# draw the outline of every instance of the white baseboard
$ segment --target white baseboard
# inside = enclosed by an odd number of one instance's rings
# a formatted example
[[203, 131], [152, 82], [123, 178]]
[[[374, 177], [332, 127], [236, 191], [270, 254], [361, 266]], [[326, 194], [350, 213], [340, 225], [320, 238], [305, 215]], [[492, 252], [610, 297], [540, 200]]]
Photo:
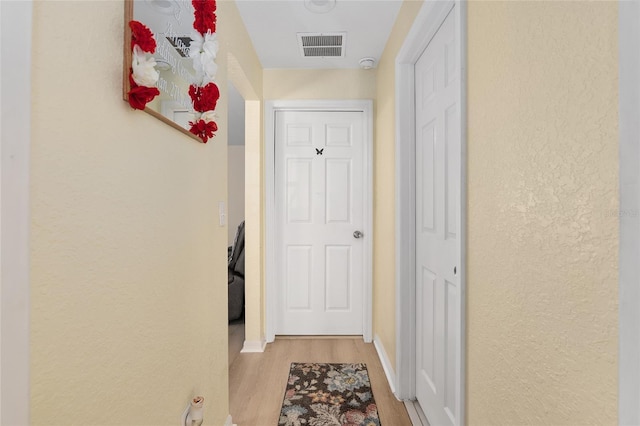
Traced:
[[382, 343], [378, 335], [374, 335], [374, 345], [386, 376], [390, 387], [393, 394], [396, 395], [395, 380], [396, 382], [395, 373], [390, 361]]
[[229, 414], [224, 424], [224, 426], [237, 426], [237, 425], [233, 423], [231, 414], [230, 416]]
[[241, 353], [260, 353], [264, 352], [266, 345], [266, 340], [245, 340], [242, 348]]

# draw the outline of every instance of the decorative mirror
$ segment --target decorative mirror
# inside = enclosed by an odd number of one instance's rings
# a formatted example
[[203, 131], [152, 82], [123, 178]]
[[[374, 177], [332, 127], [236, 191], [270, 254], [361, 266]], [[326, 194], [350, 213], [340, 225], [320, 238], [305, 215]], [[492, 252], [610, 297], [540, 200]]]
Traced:
[[123, 89], [124, 99], [135, 109], [143, 110], [173, 127], [205, 143], [217, 132], [215, 109], [220, 95], [218, 87], [214, 81], [217, 69], [215, 61], [218, 50], [218, 43], [216, 35], [216, 0], [125, 0], [125, 20]]

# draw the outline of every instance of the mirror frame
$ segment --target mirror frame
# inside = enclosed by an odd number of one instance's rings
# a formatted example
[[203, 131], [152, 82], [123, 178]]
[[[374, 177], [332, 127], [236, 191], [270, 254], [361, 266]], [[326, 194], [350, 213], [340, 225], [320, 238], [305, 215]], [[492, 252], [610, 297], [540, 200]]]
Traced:
[[[124, 0], [124, 26], [123, 63], [123, 100], [128, 103], [129, 99], [128, 94], [131, 88], [129, 80], [129, 76], [132, 65], [132, 58], [131, 41], [132, 33], [128, 23], [134, 19], [134, 0]], [[200, 143], [204, 143], [201, 139], [183, 127], [156, 111], [145, 105], [144, 112], [149, 114]], [[155, 32], [153, 37], [156, 37]]]

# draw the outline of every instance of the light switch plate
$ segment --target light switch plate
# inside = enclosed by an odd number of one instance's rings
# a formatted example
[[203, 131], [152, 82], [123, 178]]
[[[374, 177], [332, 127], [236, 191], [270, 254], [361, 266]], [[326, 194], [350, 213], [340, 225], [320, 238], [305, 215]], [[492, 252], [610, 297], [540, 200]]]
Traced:
[[226, 219], [225, 202], [221, 200], [218, 204], [219, 214], [219, 226], [222, 227], [226, 225]]

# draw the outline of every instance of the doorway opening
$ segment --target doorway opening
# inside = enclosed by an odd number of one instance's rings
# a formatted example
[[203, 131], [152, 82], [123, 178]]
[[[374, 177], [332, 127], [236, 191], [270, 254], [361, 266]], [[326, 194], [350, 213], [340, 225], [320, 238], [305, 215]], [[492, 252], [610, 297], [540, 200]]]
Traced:
[[[340, 331], [326, 333], [316, 330], [308, 332], [295, 332], [278, 330], [278, 313], [284, 297], [278, 290], [284, 262], [282, 256], [278, 256], [281, 240], [283, 221], [278, 221], [276, 189], [276, 116], [285, 112], [298, 113], [325, 114], [334, 112], [343, 113], [360, 113], [363, 120], [359, 128], [362, 133], [363, 144], [361, 154], [363, 158], [361, 178], [363, 183], [361, 192], [363, 209], [361, 229], [353, 229], [350, 220], [342, 220], [346, 226], [340, 235], [347, 235], [350, 243], [354, 238], [362, 247], [362, 288], [358, 295], [361, 306], [362, 321], [361, 334], [365, 342], [372, 342], [372, 209], [373, 192], [372, 177], [372, 101], [340, 100], [323, 101], [271, 101], [265, 105], [265, 129], [266, 235], [266, 342], [274, 342], [276, 334], [345, 334]], [[289, 209], [283, 217], [288, 217], [293, 222], [307, 223], [312, 220], [295, 216], [299, 213], [310, 218], [313, 209], [309, 193], [327, 194], [322, 187], [312, 188], [313, 162], [323, 171], [321, 160], [329, 161], [331, 150], [337, 152], [350, 146], [351, 125], [332, 123], [319, 126], [290, 123], [287, 128], [292, 138], [286, 143], [289, 148], [307, 149], [308, 159], [289, 159], [287, 164], [291, 167], [287, 175], [288, 197], [303, 196], [299, 204], [306, 209], [295, 213]], [[310, 259], [311, 245], [306, 243], [291, 246], [289, 255], [299, 255], [299, 259]], [[312, 145], [314, 128], [321, 133], [323, 129], [334, 132], [333, 137], [319, 136], [318, 141], [324, 141], [322, 146]], [[327, 205], [320, 202], [317, 215], [326, 219]], [[308, 269], [301, 273], [296, 267], [287, 269], [286, 273], [309, 276]], [[294, 294], [300, 297], [288, 300], [310, 300], [305, 290]], [[349, 162], [333, 164], [340, 170], [350, 170]], [[325, 250], [320, 252], [326, 256], [328, 248], [337, 247], [337, 243], [326, 243]], [[328, 181], [316, 177], [315, 182], [320, 182], [321, 186]], [[288, 265], [294, 265], [296, 261], [292, 258]], [[350, 191], [334, 192], [345, 195]], [[350, 204], [345, 202], [334, 206], [341, 206]], [[281, 175], [280, 184], [285, 185]], [[326, 271], [331, 269], [324, 264]], [[306, 192], [300, 190], [306, 186]]]
[[228, 298], [229, 320], [229, 366], [241, 351], [245, 338], [245, 262], [244, 245], [245, 197], [245, 100], [233, 84], [229, 82], [228, 89], [228, 145], [227, 162], [228, 186], [227, 190], [228, 206]]

